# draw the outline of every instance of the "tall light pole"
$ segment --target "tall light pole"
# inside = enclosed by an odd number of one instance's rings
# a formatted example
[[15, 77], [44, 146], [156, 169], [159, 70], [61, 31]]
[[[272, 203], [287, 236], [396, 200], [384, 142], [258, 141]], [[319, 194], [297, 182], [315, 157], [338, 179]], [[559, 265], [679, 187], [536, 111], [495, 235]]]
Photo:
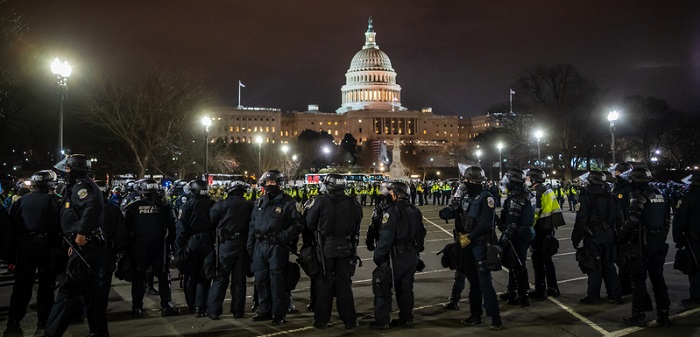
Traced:
[[434, 158], [430, 158], [430, 164], [432, 168], [433, 166]]
[[502, 153], [503, 143], [499, 142], [497, 145], [498, 150], [499, 154], [499, 181], [501, 180], [503, 176], [502, 165]]
[[262, 167], [261, 160], [261, 155], [262, 137], [258, 135], [257, 137], [256, 135], [255, 141], [258, 145], [258, 170], [259, 176], [262, 176], [262, 170], [261, 165]]
[[289, 178], [289, 172], [290, 170], [288, 169], [290, 165], [287, 158], [287, 154], [289, 150], [289, 149], [288, 145], [283, 145], [282, 144], [281, 149], [284, 155], [284, 158], [283, 165], [285, 177]]
[[209, 181], [209, 145], [208, 147], [209, 141], [209, 128], [211, 125], [211, 118], [207, 116], [206, 116], [201, 119], [202, 124], [205, 128], [205, 177], [208, 185]]
[[535, 133], [535, 136], [537, 139], [538, 158], [538, 162], [541, 168], [542, 165], [541, 158], [540, 145], [540, 141], [543, 136], [543, 132], [541, 130], [537, 130]]
[[64, 104], [67, 88], [67, 80], [71, 74], [72, 70], [67, 61], [62, 62], [57, 58], [55, 58], [51, 65], [52, 73], [57, 76], [59, 102], [59, 144], [57, 161], [60, 161], [63, 157], [63, 120]]
[[480, 158], [482, 153], [483, 152], [479, 149], [476, 150], [476, 154], [478, 161], [478, 166], [481, 167], [481, 163]]
[[611, 140], [612, 160], [613, 164], [616, 163], [615, 142], [615, 125], [614, 127], [615, 121], [619, 118], [619, 114], [617, 111], [613, 110], [608, 114], [607, 118], [609, 122], [609, 124], [611, 136], [612, 142]]

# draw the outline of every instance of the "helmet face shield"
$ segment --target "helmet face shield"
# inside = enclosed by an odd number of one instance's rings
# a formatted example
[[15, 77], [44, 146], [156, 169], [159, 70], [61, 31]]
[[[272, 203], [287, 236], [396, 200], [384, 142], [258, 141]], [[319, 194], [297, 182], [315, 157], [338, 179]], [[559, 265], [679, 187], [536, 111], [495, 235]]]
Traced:
[[68, 172], [69, 169], [67, 165], [68, 157], [66, 157], [54, 165], [54, 168], [62, 172]]

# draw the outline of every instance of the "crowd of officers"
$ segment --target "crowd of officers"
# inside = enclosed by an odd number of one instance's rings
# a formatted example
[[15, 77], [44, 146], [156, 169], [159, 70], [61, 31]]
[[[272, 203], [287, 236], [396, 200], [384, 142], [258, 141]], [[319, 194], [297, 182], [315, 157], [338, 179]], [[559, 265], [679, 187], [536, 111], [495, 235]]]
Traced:
[[[506, 267], [510, 281], [500, 299], [511, 305], [531, 306], [530, 299], [561, 295], [552, 258], [560, 247], [554, 233], [564, 222], [559, 194], [545, 184], [546, 174], [540, 169], [509, 170], [502, 212], [497, 216], [501, 189], [488, 183], [481, 167], [467, 167], [461, 182], [410, 183], [394, 182], [356, 190], [339, 174], [328, 174], [316, 189], [285, 188], [285, 177], [277, 170], [263, 173], [257, 190], [238, 180], [220, 188], [210, 188], [205, 181], [176, 182], [166, 193], [155, 180], [146, 179], [110, 189], [104, 182], [89, 179], [90, 162], [84, 155], [71, 155], [54, 166], [65, 175], [66, 187], [55, 190], [56, 173], [47, 169], [31, 176], [31, 192], [13, 202], [8, 213], [0, 207], [2, 257], [17, 265], [7, 324], [9, 329], [18, 328], [30, 302], [34, 280], [38, 279], [37, 305], [38, 327], [45, 329], [45, 336], [61, 336], [75, 317], [86, 316], [91, 336], [109, 336], [106, 313], [113, 272], [119, 278], [131, 282], [132, 315], [137, 318], [144, 314], [143, 297], [149, 291], [160, 296], [161, 316], [180, 315], [171, 298], [171, 263], [182, 273], [181, 281], [189, 314], [215, 320], [224, 314], [223, 302], [230, 284], [230, 313], [236, 320], [245, 317], [246, 277], [255, 276], [253, 321], [266, 321], [281, 326], [292, 309], [291, 293], [299, 279], [299, 264], [311, 279], [309, 310], [314, 311], [314, 328], [328, 328], [333, 298], [346, 330], [358, 327], [351, 280], [361, 261], [357, 253], [365, 196], [370, 196], [374, 207], [365, 243], [373, 255], [374, 320], [371, 328], [413, 327], [413, 276], [426, 266], [419, 257], [424, 248], [426, 232], [418, 205], [427, 204], [426, 192], [434, 190], [433, 201], [446, 206], [438, 214], [445, 220], [454, 219], [454, 243], [445, 248], [446, 266], [456, 270], [447, 309], [459, 311], [459, 300], [468, 280], [470, 315], [461, 323], [468, 326], [482, 323], [483, 314], [491, 318], [491, 329], [498, 330], [504, 326], [490, 272]], [[605, 281], [608, 302], [622, 303], [622, 295], [633, 293], [632, 315], [624, 320], [628, 325], [647, 326], [645, 312], [654, 310], [646, 288], [646, 277], [651, 279], [659, 325], [670, 325], [668, 292], [662, 270], [669, 247], [665, 242], [673, 220], [673, 239], [679, 249], [690, 249], [696, 257], [700, 252], [700, 174], [693, 175], [689, 190], [682, 196], [673, 185], [661, 192], [652, 182], [650, 170], [623, 163], [615, 165], [614, 173], [589, 171], [584, 188], [577, 189], [576, 219], [571, 238], [581, 269], [588, 274], [588, 291], [581, 304], [602, 304], [601, 287]], [[689, 276], [690, 296], [683, 304], [700, 304], [700, 277], [694, 272]], [[526, 259], [530, 249], [534, 276], [534, 289], [530, 289]], [[398, 319], [390, 319], [393, 295], [399, 308]], [[158, 278], [158, 290], [153, 289], [153, 278]], [[444, 201], [439, 200], [445, 190], [449, 191]]]

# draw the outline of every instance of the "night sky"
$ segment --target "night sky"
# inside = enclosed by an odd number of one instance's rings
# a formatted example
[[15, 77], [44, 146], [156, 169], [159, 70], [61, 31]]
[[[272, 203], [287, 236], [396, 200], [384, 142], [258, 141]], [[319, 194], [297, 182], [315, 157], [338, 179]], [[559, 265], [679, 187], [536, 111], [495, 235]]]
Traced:
[[402, 104], [412, 110], [431, 105], [435, 113], [471, 116], [485, 113], [491, 106], [508, 102], [508, 90], [522, 72], [536, 64], [573, 63], [583, 75], [597, 82], [607, 93], [605, 101], [613, 107], [625, 95], [638, 94], [666, 99], [672, 108], [700, 113], [700, 1], [549, 1], [539, 0], [517, 1], [379, 1], [232, 0], [102, 1], [89, 0], [51, 1], [10, 0], [11, 4], [24, 15], [30, 28], [22, 47], [40, 50], [39, 57], [47, 57], [47, 68], [52, 57], [68, 58], [75, 68], [70, 84], [79, 86], [84, 78], [97, 71], [116, 69], [125, 72], [138, 72], [153, 66], [195, 70], [201, 74], [215, 90], [221, 104], [237, 105], [237, 80], [244, 82], [242, 105], [280, 108], [284, 110], [306, 110], [307, 104], [319, 104], [322, 111], [332, 112], [341, 105], [340, 88], [352, 57], [363, 46], [368, 16], [373, 16], [378, 45], [390, 58], [402, 89]]

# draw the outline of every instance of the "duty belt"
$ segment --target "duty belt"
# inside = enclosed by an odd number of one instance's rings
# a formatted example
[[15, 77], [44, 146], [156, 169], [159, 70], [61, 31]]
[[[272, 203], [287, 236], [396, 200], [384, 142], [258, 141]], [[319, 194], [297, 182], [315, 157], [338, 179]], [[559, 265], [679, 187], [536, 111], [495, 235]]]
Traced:
[[257, 232], [256, 231], [255, 236], [256, 240], [260, 242], [265, 242], [269, 244], [278, 244], [278, 243], [275, 238], [276, 236], [279, 232], [264, 234]]
[[666, 231], [663, 229], [649, 229], [645, 228], [645, 233], [648, 234], [662, 234]]

